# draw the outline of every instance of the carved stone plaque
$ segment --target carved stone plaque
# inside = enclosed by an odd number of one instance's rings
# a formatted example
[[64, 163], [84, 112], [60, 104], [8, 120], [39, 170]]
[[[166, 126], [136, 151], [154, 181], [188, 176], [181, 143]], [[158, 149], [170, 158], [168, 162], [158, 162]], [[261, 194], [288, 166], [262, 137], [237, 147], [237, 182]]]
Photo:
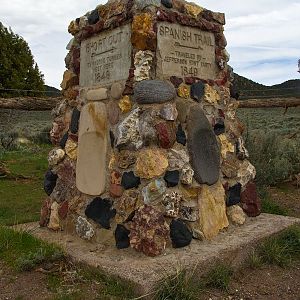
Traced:
[[162, 22], [158, 24], [157, 41], [158, 39], [157, 58], [157, 75], [161, 78], [170, 76], [187, 77], [198, 77], [202, 79], [215, 79], [217, 71], [217, 66], [215, 60], [215, 38], [213, 33], [202, 31], [196, 28], [167, 23], [168, 22]]
[[131, 26], [129, 24], [103, 33], [83, 41], [81, 45], [80, 81], [80, 86], [102, 86], [120, 80], [128, 79], [129, 70], [131, 66]]

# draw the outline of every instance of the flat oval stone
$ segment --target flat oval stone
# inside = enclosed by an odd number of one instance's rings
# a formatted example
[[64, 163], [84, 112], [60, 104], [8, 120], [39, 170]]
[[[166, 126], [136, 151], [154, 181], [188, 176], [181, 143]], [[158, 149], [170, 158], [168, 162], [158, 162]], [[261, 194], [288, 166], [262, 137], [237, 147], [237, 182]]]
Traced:
[[88, 101], [97, 101], [106, 100], [108, 97], [107, 93], [107, 89], [105, 88], [99, 88], [97, 89], [93, 89], [88, 91], [86, 97]]
[[93, 102], [84, 106], [81, 111], [79, 131], [79, 139], [77, 153], [76, 176], [76, 185], [79, 191], [88, 195], [100, 195], [104, 192], [106, 183], [106, 157], [108, 145], [107, 118], [106, 107], [104, 103], [98, 102]]
[[176, 94], [175, 88], [167, 81], [157, 80], [144, 80], [138, 83], [137, 83], [134, 89], [134, 99], [137, 103], [142, 104], [162, 103], [173, 100], [175, 98]]
[[191, 108], [188, 119], [188, 124], [187, 128], [188, 132], [188, 149], [191, 161], [192, 167], [195, 173], [194, 177], [198, 183], [212, 185], [218, 181], [220, 172], [220, 149], [216, 137], [212, 128], [202, 109], [197, 104]]

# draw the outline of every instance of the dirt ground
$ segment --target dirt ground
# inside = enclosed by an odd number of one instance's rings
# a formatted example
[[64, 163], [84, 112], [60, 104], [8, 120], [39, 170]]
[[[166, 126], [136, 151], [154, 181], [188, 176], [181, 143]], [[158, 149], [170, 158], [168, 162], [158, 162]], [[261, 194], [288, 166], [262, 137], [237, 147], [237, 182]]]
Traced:
[[[228, 291], [224, 292], [217, 290], [210, 290], [202, 293], [200, 299], [213, 300], [221, 299], [232, 300], [290, 300], [300, 300], [300, 261], [287, 268], [282, 268], [275, 266], [267, 266], [257, 269], [243, 269], [233, 275]], [[17, 273], [6, 266], [0, 261], [0, 300], [7, 300], [16, 299], [20, 300], [63, 299], [117, 299], [115, 298], [97, 296], [95, 286], [90, 283], [85, 283], [70, 285], [60, 293], [52, 288], [49, 279], [49, 275], [41, 271], [41, 269], [30, 272]], [[286, 208], [291, 216], [300, 217], [300, 189], [291, 185], [285, 185], [278, 188], [271, 188], [270, 191], [271, 198], [282, 207]], [[79, 297], [75, 296], [66, 297], [64, 294], [68, 290], [76, 289], [80, 288], [81, 292]], [[82, 293], [83, 289], [86, 292]]]
[[281, 207], [286, 209], [288, 213], [289, 216], [297, 217], [300, 218], [300, 187], [298, 187], [294, 184], [285, 184], [278, 187], [271, 187], [269, 190], [272, 200], [276, 203]]
[[278, 300], [300, 300], [300, 262], [299, 262], [288, 268], [284, 269], [277, 266], [266, 266], [260, 269], [244, 269], [234, 275], [231, 281], [228, 292], [212, 291], [213, 290], [207, 292], [204, 299], [210, 299], [215, 300], [219, 299], [234, 300]]
[[20, 300], [31, 299], [35, 300], [40, 299], [47, 299], [53, 295], [47, 287], [47, 276], [44, 274], [36, 271], [32, 272], [16, 273], [6, 266], [0, 261], [0, 299], [3, 300], [19, 299]]

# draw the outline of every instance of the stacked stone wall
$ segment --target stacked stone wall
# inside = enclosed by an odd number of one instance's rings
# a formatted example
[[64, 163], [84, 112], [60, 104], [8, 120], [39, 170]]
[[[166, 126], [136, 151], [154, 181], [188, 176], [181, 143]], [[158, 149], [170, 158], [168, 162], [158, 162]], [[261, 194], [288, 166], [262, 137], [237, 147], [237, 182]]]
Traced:
[[49, 169], [45, 177], [45, 190], [49, 197], [45, 200], [42, 208], [40, 225], [53, 230], [65, 230], [92, 242], [101, 243], [107, 246], [115, 245], [120, 249], [131, 247], [150, 256], [160, 255], [169, 247], [187, 247], [193, 239], [212, 239], [221, 231], [230, 226], [243, 225], [247, 216], [254, 217], [260, 213], [260, 205], [254, 181], [255, 169], [248, 160], [249, 156], [244, 144], [242, 135], [245, 128], [236, 115], [237, 104], [230, 94], [232, 70], [228, 65], [229, 55], [225, 48], [227, 43], [223, 32], [225, 23], [224, 14], [212, 12], [194, 4], [179, 0], [117, 0], [98, 7], [84, 16], [71, 22], [68, 30], [74, 37], [67, 46], [66, 69], [61, 86], [65, 98], [53, 112], [54, 118], [51, 138], [55, 148], [48, 154]]

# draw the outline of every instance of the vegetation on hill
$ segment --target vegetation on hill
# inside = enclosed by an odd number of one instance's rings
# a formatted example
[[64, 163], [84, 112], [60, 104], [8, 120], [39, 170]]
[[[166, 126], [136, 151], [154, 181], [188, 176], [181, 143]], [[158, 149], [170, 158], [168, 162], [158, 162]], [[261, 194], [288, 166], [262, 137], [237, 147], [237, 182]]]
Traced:
[[44, 85], [45, 91], [45, 95], [48, 97], [56, 97], [61, 96], [61, 91], [54, 87], [46, 85]]
[[280, 84], [275, 85], [271, 86], [266, 86], [253, 81], [249, 79], [239, 75], [235, 73], [234, 76], [234, 85], [236, 89], [240, 94], [240, 99], [258, 98], [279, 97], [300, 97], [300, 79], [295, 79], [286, 81]]
[[[12, 32], [12, 29], [6, 29], [0, 21], [0, 97], [22, 96], [27, 95], [32, 96], [41, 94], [33, 91], [44, 91], [44, 82], [43, 75], [40, 71], [37, 64], [34, 59], [30, 49], [26, 41], [18, 35]], [[24, 90], [31, 90], [29, 91], [24, 94]]]

